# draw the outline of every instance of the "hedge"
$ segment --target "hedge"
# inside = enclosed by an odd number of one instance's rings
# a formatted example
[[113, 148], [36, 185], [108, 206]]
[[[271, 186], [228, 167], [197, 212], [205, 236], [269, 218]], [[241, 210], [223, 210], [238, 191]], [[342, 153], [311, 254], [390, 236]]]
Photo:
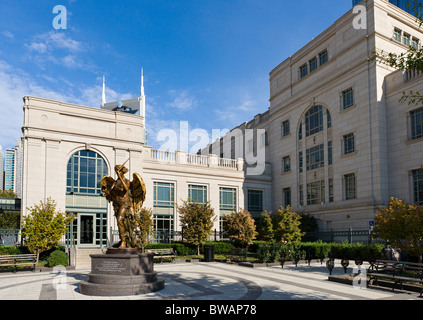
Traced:
[[[197, 247], [183, 242], [172, 242], [174, 243], [162, 244], [149, 244], [145, 249], [157, 249], [172, 248], [176, 251], [178, 256], [182, 256], [195, 255], [197, 254]], [[214, 254], [221, 254], [230, 253], [233, 247], [232, 243], [226, 242], [216, 242], [208, 241], [204, 244], [214, 246]], [[200, 253], [203, 254], [204, 252], [204, 246], [200, 246]]]

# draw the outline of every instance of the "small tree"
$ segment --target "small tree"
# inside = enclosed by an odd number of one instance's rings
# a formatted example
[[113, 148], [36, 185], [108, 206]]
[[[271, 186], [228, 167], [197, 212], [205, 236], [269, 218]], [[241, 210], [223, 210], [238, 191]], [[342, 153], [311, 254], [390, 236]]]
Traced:
[[205, 203], [201, 203], [184, 201], [182, 206], [178, 206], [178, 210], [180, 215], [180, 225], [183, 231], [183, 235], [187, 242], [197, 246], [197, 255], [201, 254], [200, 253], [200, 245], [204, 245], [211, 235], [215, 219], [214, 214], [214, 209], [211, 207], [209, 202]]
[[267, 241], [271, 241], [273, 239], [274, 235], [272, 218], [271, 216], [271, 212], [269, 213], [266, 211], [261, 214], [261, 218], [258, 225], [258, 238], [261, 240]]
[[39, 254], [44, 251], [52, 248], [58, 245], [63, 236], [68, 229], [70, 223], [74, 218], [71, 214], [58, 211], [56, 211], [56, 203], [50, 198], [48, 198], [46, 203], [41, 201], [39, 205], [34, 205], [33, 207], [27, 208], [30, 211], [28, 215], [23, 217], [23, 222], [22, 235], [26, 245], [31, 252], [37, 254], [37, 259], [36, 261], [38, 264]]
[[375, 216], [375, 225], [371, 235], [386, 240], [393, 246], [401, 249], [411, 256], [419, 257], [419, 261], [422, 262], [423, 248], [423, 209], [417, 205], [410, 205], [400, 200], [391, 197], [390, 201], [385, 208], [377, 208], [377, 213]]
[[247, 247], [255, 238], [257, 234], [254, 220], [251, 216], [249, 212], [243, 209], [238, 210], [240, 211], [234, 211], [229, 215], [225, 216], [224, 221], [224, 228], [225, 232], [234, 244], [236, 246], [243, 247]]
[[149, 235], [152, 233], [154, 224], [153, 219], [153, 209], [142, 208], [135, 217], [136, 225], [135, 232], [138, 239], [137, 246], [141, 249], [144, 254], [145, 248], [149, 242]]
[[301, 222], [301, 216], [297, 213], [291, 211], [290, 205], [285, 208], [281, 206], [278, 211], [273, 221], [273, 225], [275, 237], [276, 241], [285, 241], [289, 244], [296, 244], [301, 242], [301, 239], [304, 235], [300, 228]]

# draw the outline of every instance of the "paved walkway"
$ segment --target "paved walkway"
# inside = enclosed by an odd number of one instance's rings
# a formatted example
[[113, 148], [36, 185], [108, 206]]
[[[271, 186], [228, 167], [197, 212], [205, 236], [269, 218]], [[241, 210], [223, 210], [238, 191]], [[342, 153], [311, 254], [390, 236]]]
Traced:
[[[178, 263], [174, 264], [166, 263], [155, 265], [155, 271], [165, 279], [165, 288], [158, 292], [142, 295], [122, 297], [95, 297], [82, 295], [79, 291], [79, 282], [86, 279], [90, 270], [84, 269], [69, 271], [64, 274], [49, 272], [36, 272], [0, 273], [0, 300], [102, 300], [106, 299], [117, 300], [248, 300], [414, 300], [421, 300], [418, 293], [402, 292], [393, 292], [389, 289], [377, 288], [357, 289], [352, 286], [328, 281], [328, 272], [325, 266], [316, 262], [309, 265], [286, 265], [283, 269], [279, 267], [251, 268], [215, 262], [216, 263]], [[343, 268], [339, 266], [334, 269], [333, 274], [344, 274]]]

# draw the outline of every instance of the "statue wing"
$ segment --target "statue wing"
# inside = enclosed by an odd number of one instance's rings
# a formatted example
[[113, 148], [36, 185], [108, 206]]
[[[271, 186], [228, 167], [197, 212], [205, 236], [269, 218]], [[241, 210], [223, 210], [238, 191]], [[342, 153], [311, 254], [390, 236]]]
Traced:
[[146, 187], [144, 182], [142, 178], [138, 173], [134, 173], [133, 176], [133, 180], [130, 187], [131, 191], [133, 204], [134, 214], [138, 213], [142, 206], [146, 196]]
[[101, 189], [105, 196], [108, 201], [112, 201], [111, 191], [114, 183], [115, 183], [115, 180], [109, 176], [105, 176], [101, 179], [100, 184]]

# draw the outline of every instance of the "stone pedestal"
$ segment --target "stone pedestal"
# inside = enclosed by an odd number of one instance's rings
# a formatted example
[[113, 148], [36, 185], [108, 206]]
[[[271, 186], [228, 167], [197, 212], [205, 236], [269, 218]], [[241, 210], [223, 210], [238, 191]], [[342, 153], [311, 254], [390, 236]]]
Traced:
[[109, 248], [106, 254], [90, 255], [91, 259], [91, 272], [88, 276], [88, 281], [81, 281], [80, 286], [80, 292], [85, 295], [100, 296], [122, 296], [143, 294], [158, 291], [164, 288], [164, 279], [157, 277], [157, 273], [154, 271], [153, 254], [140, 254], [139, 251], [131, 249], [119, 249]]

